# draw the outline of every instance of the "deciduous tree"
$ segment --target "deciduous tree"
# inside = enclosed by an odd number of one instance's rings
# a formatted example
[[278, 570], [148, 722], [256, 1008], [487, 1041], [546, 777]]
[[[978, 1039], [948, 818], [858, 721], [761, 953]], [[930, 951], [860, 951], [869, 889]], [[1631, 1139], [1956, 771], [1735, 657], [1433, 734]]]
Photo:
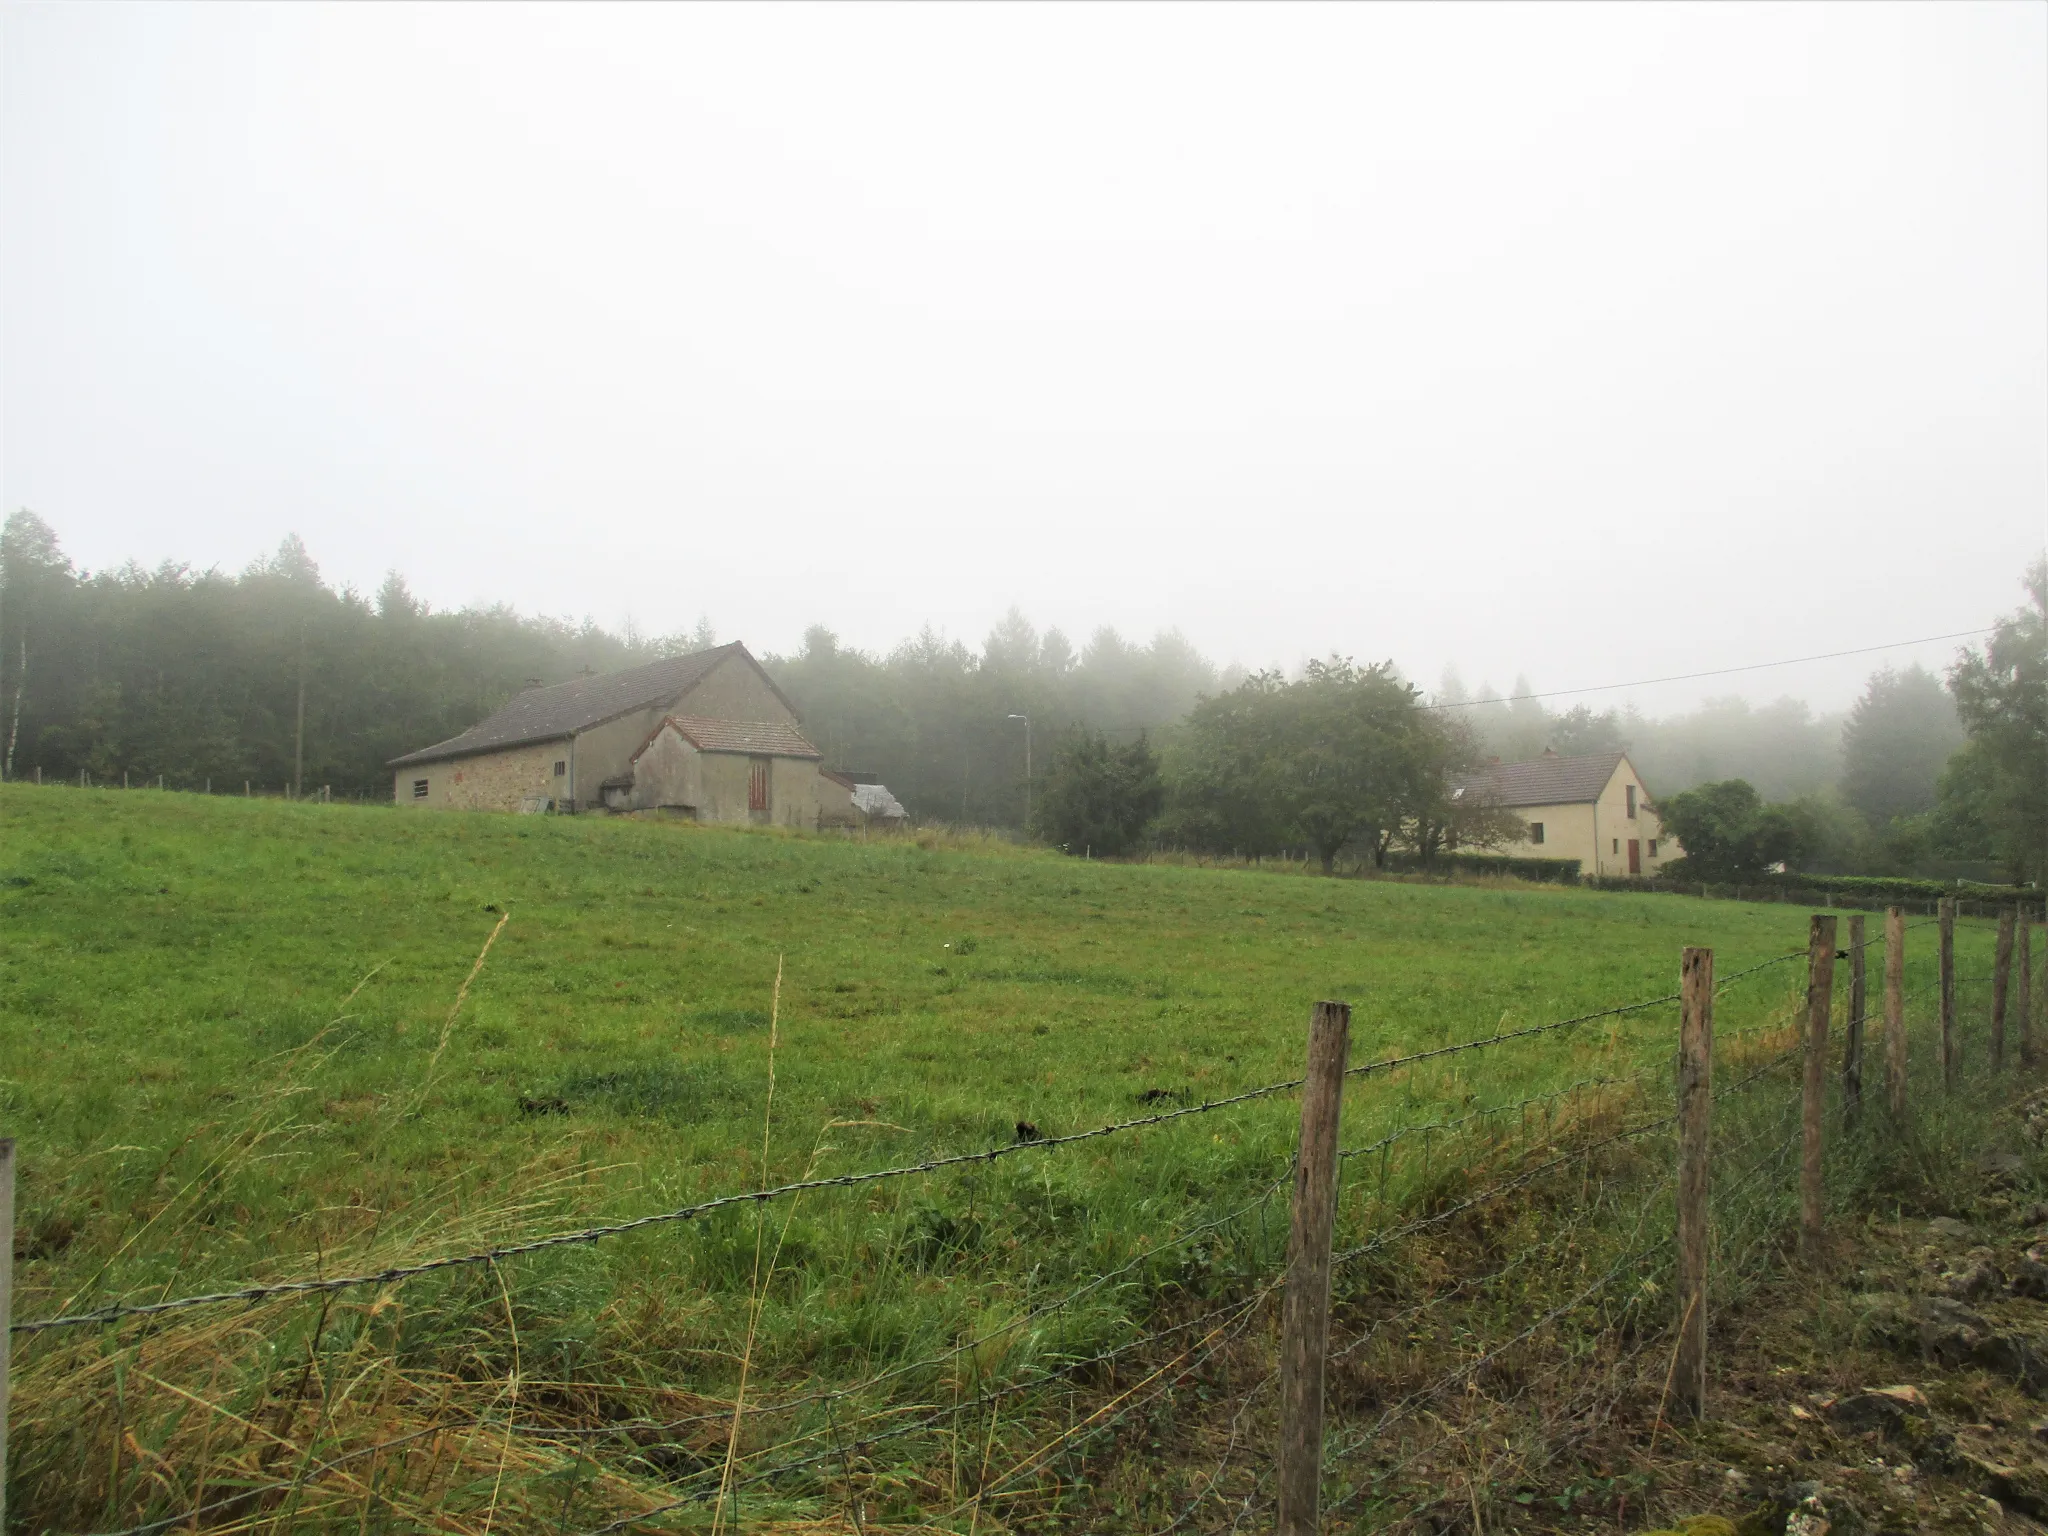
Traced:
[[1976, 758], [1980, 812], [1994, 848], [2016, 877], [2042, 877], [2048, 846], [2048, 561], [2035, 561], [2023, 580], [2032, 604], [2002, 619], [1985, 645], [1966, 649], [1948, 676], [1961, 719]]

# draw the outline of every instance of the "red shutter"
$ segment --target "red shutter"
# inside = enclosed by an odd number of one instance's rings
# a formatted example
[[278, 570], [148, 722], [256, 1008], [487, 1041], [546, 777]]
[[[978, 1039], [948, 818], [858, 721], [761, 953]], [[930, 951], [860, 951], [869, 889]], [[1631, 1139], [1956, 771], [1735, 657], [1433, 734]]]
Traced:
[[769, 778], [770, 762], [765, 759], [755, 759], [750, 762], [749, 796], [749, 811], [754, 812], [766, 812], [769, 808]]

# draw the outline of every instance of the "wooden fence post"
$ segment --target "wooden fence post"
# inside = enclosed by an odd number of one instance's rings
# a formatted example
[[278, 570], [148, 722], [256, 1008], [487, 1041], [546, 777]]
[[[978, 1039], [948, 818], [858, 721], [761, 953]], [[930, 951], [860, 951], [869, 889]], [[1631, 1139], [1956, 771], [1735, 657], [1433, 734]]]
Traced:
[[1325, 1367], [1327, 1349], [1341, 1093], [1348, 1056], [1349, 1004], [1325, 1001], [1314, 1004], [1309, 1034], [1282, 1318], [1282, 1357], [1280, 1365], [1280, 1440], [1277, 1473], [1277, 1536], [1315, 1536], [1319, 1532]]
[[1842, 1083], [1845, 1122], [1853, 1125], [1860, 1117], [1862, 1106], [1863, 1070], [1867, 984], [1865, 957], [1866, 937], [1866, 919], [1860, 913], [1849, 919], [1850, 980]]
[[1994, 1072], [2004, 1068], [2007, 1012], [2013, 955], [2016, 908], [2008, 906], [2001, 911], [1997, 933], [1993, 979], [1991, 1030], [1991, 1057]]
[[2033, 1064], [2031, 1029], [2032, 1000], [2031, 951], [2032, 922], [2022, 913], [2018, 926], [2017, 978], [2018, 988], [2016, 1003], [2020, 1063], [2023, 1068]]
[[1678, 1411], [1696, 1418], [1705, 1414], [1707, 1329], [1707, 1277], [1713, 985], [1713, 950], [1687, 946], [1681, 956], [1682, 1009], [1677, 1074], [1678, 1146], [1677, 1203], [1677, 1282], [1675, 1300], [1680, 1309], [1680, 1331], [1674, 1383]]
[[1955, 1023], [1954, 929], [1956, 907], [1954, 898], [1942, 898], [1938, 908], [1939, 954], [1938, 960], [1939, 998], [1939, 1041], [1945, 1089], [1953, 1089], [1959, 1070]]
[[1803, 1148], [1801, 1174], [1801, 1248], [1809, 1260], [1817, 1255], [1823, 1232], [1822, 1179], [1823, 1121], [1826, 1087], [1826, 1039], [1832, 1000], [1832, 988], [1836, 946], [1836, 919], [1831, 915], [1815, 914], [1810, 922], [1806, 1049], [1803, 1100]]
[[11, 1364], [11, 1300], [14, 1239], [15, 1140], [0, 1137], [0, 1530], [4, 1530], [7, 1454], [8, 1377]]
[[1886, 1071], [1888, 1107], [1895, 1120], [1904, 1118], [1906, 1103], [1907, 1057], [1903, 1004], [1905, 910], [1895, 904], [1887, 909], [1885, 927], [1885, 989]]

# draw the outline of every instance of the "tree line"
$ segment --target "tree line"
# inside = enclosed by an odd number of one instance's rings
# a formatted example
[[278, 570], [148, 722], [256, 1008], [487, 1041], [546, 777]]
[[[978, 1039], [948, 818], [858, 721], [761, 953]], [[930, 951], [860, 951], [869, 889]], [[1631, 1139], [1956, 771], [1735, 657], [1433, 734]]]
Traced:
[[[1458, 777], [1486, 759], [1626, 749], [1668, 807], [1699, 784], [1746, 783], [1753, 811], [1722, 795], [1722, 820], [1763, 819], [1735, 839], [1817, 869], [1872, 873], [1966, 859], [2036, 870], [2043, 837], [2048, 732], [2040, 701], [2047, 572], [2028, 574], [2032, 602], [1941, 679], [1919, 669], [1879, 672], [1846, 718], [1818, 717], [1792, 699], [1756, 708], [1731, 698], [1667, 720], [1470, 691], [1451, 675], [1427, 698], [1388, 663], [1313, 662], [1299, 676], [1220, 669], [1174, 631], [1138, 643], [1104, 627], [1079, 646], [1011, 611], [976, 648], [929, 630], [880, 655], [845, 646], [823, 625], [808, 629], [795, 652], [761, 657], [832, 766], [881, 778], [920, 819], [1021, 828], [1080, 851], [1113, 852], [1148, 840], [1219, 851], [1430, 857], [1452, 843], [1483, 847], [1503, 834], [1500, 819], [1450, 795]], [[173, 565], [80, 572], [43, 519], [18, 511], [0, 529], [0, 773], [229, 789], [331, 785], [338, 795], [388, 796], [388, 758], [459, 733], [525, 687], [619, 668], [715, 643], [710, 626], [655, 638], [490, 607], [434, 611], [394, 571], [371, 596], [329, 584], [296, 536], [238, 574]]]
[[52, 529], [33, 513], [17, 512], [0, 529], [0, 773], [110, 783], [164, 781], [169, 788], [282, 791], [298, 781], [344, 794], [389, 795], [388, 758], [458, 733], [525, 686], [652, 659], [660, 645], [622, 640], [597, 627], [522, 617], [503, 607], [431, 613], [394, 572], [373, 597], [329, 586], [296, 536], [237, 575], [176, 565], [83, 573], [65, 556]]
[[[173, 564], [81, 572], [64, 552], [53, 528], [24, 510], [0, 525], [0, 776], [147, 782], [183, 789], [331, 787], [337, 795], [388, 796], [390, 758], [460, 733], [526, 687], [622, 668], [717, 643], [711, 625], [654, 638], [517, 613], [505, 606], [433, 611], [393, 571], [372, 596], [328, 584], [296, 535], [237, 574]], [[1217, 669], [1172, 631], [1140, 645], [1102, 628], [1081, 648], [1012, 612], [977, 651], [928, 630], [882, 657], [842, 647], [829, 629], [812, 627], [795, 654], [762, 656], [831, 765], [881, 777], [920, 818], [1015, 827], [1024, 821], [1027, 732], [1047, 755], [1060, 731], [1082, 724], [1125, 742], [1183, 716], [1221, 681]]]

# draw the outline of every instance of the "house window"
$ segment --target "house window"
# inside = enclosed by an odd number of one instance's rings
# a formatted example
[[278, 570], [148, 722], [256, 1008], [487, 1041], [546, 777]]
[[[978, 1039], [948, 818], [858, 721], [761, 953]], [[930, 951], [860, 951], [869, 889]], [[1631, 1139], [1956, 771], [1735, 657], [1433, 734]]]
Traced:
[[1620, 840], [1617, 838], [1613, 840], [1613, 851], [1617, 856], [1620, 852]]
[[1545, 824], [1540, 822], [1531, 822], [1529, 826], [1529, 832], [1528, 841], [1534, 845], [1542, 845], [1545, 841]]
[[566, 760], [555, 760], [553, 767], [553, 773], [556, 778], [566, 777]]
[[1655, 859], [1658, 855], [1657, 849], [1658, 845], [1658, 840], [1654, 838], [1647, 840], [1647, 852], [1649, 857]]
[[1637, 786], [1630, 784], [1625, 787], [1626, 809], [1626, 815], [1628, 819], [1637, 819]]
[[415, 779], [412, 783], [412, 796], [416, 799], [428, 798], [429, 792], [429, 779]]
[[765, 812], [769, 810], [769, 790], [770, 760], [765, 758], [755, 758], [750, 761], [748, 807], [750, 812]]

